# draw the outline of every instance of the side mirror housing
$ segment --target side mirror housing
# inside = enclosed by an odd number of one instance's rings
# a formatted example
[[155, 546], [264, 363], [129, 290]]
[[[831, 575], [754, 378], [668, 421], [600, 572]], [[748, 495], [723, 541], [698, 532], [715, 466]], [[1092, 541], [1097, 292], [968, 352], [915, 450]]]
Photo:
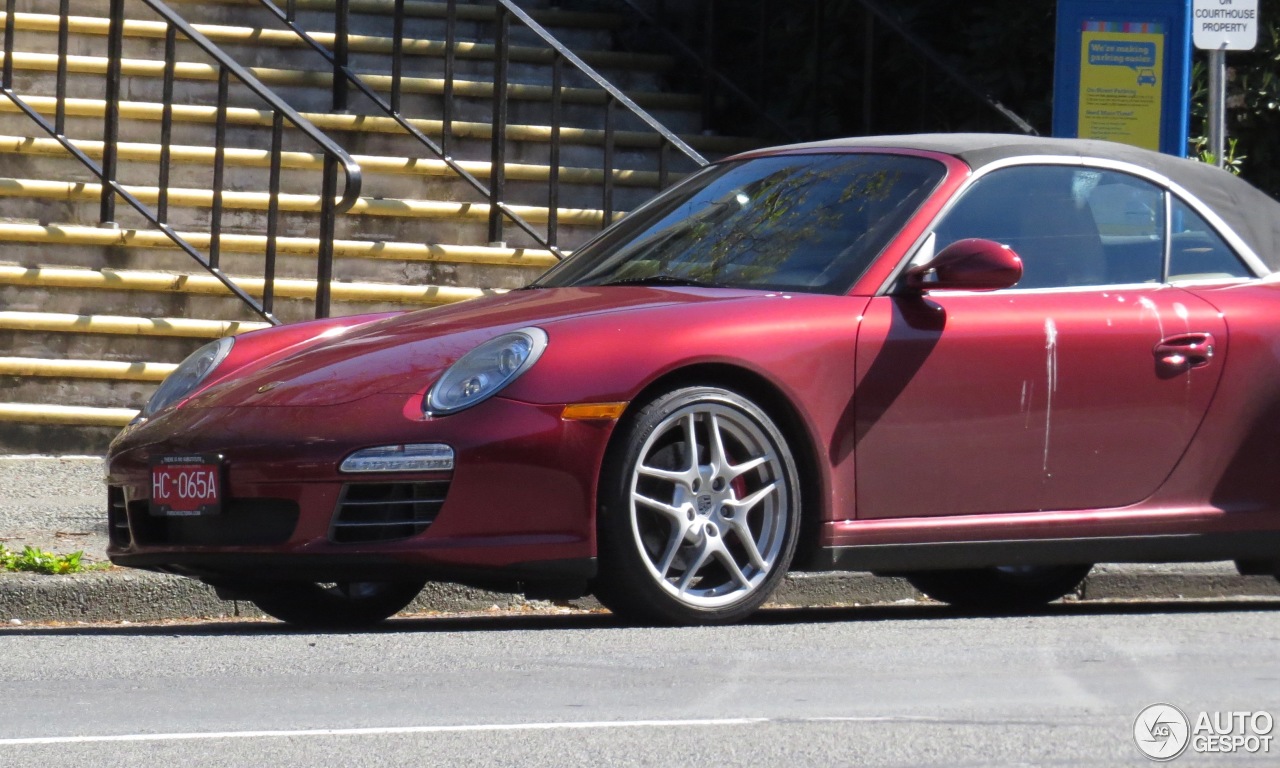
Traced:
[[1021, 259], [1010, 247], [991, 240], [972, 238], [957, 241], [946, 247], [928, 263], [909, 269], [906, 274], [905, 285], [914, 291], [949, 290], [991, 291], [1013, 287], [1021, 280], [1023, 272]]

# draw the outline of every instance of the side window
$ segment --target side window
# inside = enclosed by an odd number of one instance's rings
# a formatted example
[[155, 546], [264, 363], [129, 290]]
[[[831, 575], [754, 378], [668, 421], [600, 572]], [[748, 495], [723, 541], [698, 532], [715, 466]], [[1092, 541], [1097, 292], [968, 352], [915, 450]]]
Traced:
[[1144, 180], [1117, 172], [1071, 166], [1023, 166], [996, 171], [976, 182], [936, 228], [938, 250], [959, 239], [978, 237], [1009, 245], [1023, 260], [1024, 276], [1017, 288], [1056, 288], [1160, 281], [1162, 275], [1164, 218], [1163, 191]]
[[1174, 197], [1172, 208], [1169, 280], [1202, 279], [1215, 279], [1254, 276], [1228, 245], [1202, 217], [1182, 201]]

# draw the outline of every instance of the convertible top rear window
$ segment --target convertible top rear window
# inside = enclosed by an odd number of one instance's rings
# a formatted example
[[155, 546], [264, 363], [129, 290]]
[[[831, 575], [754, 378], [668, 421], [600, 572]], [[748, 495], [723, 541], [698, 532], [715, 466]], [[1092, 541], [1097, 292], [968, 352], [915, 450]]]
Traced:
[[535, 283], [540, 287], [591, 286], [613, 284], [682, 284], [839, 294], [847, 291], [942, 180], [946, 168], [936, 160], [904, 155], [835, 153], [772, 156], [714, 165], [641, 207]]

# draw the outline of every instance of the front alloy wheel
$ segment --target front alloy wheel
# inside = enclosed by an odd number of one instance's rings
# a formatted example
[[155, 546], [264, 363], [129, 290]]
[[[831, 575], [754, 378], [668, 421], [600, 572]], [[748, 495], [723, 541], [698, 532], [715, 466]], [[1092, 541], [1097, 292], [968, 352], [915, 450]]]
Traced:
[[648, 622], [688, 624], [724, 623], [743, 619], [766, 599], [788, 568], [795, 547], [800, 497], [795, 466], [782, 434], [764, 411], [742, 396], [719, 388], [697, 387], [670, 392], [641, 410], [620, 435], [623, 442], [606, 472], [600, 521], [601, 574], [596, 592], [601, 601], [624, 618]]

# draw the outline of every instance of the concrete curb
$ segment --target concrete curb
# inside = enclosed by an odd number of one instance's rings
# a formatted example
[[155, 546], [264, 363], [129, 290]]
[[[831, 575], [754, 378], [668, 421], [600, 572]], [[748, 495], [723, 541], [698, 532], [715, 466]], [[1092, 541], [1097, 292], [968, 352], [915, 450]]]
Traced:
[[[138, 571], [116, 570], [63, 577], [0, 573], [0, 626], [38, 622], [139, 623], [169, 620], [257, 618], [263, 615], [249, 603], [220, 601], [209, 587], [190, 579]], [[1280, 582], [1270, 577], [1241, 577], [1227, 563], [1164, 565], [1098, 565], [1082, 585], [1078, 600], [1168, 600], [1186, 598], [1280, 598]], [[792, 574], [773, 596], [770, 606], [794, 608], [884, 604], [925, 599], [901, 578], [880, 578], [865, 573]], [[448, 584], [431, 583], [405, 613], [451, 613], [548, 607], [547, 603], [531, 603], [521, 597]], [[572, 602], [573, 607], [588, 609], [600, 607], [592, 598]]]

